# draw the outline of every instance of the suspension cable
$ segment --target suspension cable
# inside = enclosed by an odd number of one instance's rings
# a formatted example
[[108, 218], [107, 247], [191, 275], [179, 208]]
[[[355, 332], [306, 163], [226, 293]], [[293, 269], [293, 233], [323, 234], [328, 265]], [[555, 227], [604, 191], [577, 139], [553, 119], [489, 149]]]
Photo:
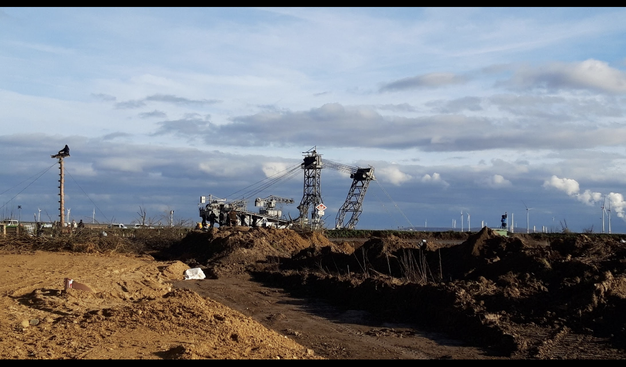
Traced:
[[404, 217], [411, 227], [412, 228], [413, 228], [413, 224], [410, 221], [398, 206], [389, 195], [382, 186], [378, 180], [376, 180], [376, 181], [378, 185], [383, 191], [389, 199], [391, 201], [401, 214]]
[[93, 201], [89, 196], [78, 183], [69, 172], [66, 171], [66, 172], [70, 177], [72, 180], [81, 190], [98, 211], [103, 215], [107, 224], [109, 221], [109, 219], [107, 217]]
[[[4, 204], [0, 207], [0, 209], [4, 208], [6, 205], [14, 199], [21, 193], [34, 183], [34, 182], [47, 172], [54, 166], [57, 164], [55, 163], [54, 162], [51, 166], [44, 170], [32, 181], [25, 187], [9, 200]], [[1, 193], [0, 194], [1, 195], [5, 193], [15, 187], [16, 187], [21, 184], [36, 175], [34, 175], [24, 180], [18, 184], [9, 189], [8, 189]]]
[[253, 191], [249, 192], [248, 195], [249, 198], [256, 196], [261, 192], [280, 181], [288, 179], [294, 176], [298, 173], [299, 166], [293, 168], [283, 175], [267, 183]]
[[259, 186], [244, 193], [243, 198], [247, 199], [252, 197], [278, 182], [284, 179], [294, 176], [300, 167], [298, 164], [297, 166], [284, 170], [264, 179], [250, 185], [227, 196], [227, 198], [233, 196], [238, 193], [250, 188], [258, 185]]

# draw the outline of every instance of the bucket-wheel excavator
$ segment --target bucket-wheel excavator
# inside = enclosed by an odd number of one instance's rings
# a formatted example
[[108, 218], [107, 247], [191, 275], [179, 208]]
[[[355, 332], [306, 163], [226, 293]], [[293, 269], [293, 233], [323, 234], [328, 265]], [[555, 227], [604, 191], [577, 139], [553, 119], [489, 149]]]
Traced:
[[[270, 183], [263, 183], [261, 188], [256, 191], [263, 190], [282, 179], [293, 176], [300, 167], [304, 173], [304, 181], [303, 196], [298, 207], [299, 215], [297, 219], [287, 219], [282, 215], [282, 211], [276, 208], [276, 204], [291, 204], [294, 200], [271, 195], [265, 198], [256, 197], [255, 206], [260, 207], [258, 214], [246, 210], [246, 199], [235, 200], [230, 202], [210, 195], [207, 203], [206, 197], [202, 196], [199, 208], [203, 228], [213, 227], [216, 223], [221, 226], [230, 225], [237, 225], [257, 227], [265, 227], [288, 228], [294, 225], [316, 229], [323, 227], [322, 217], [326, 208], [322, 200], [321, 191], [321, 171], [325, 166], [349, 174], [353, 180], [346, 200], [338, 211], [335, 224], [335, 229], [354, 229], [362, 212], [362, 206], [365, 194], [370, 183], [374, 178], [374, 167], [362, 168], [345, 165], [327, 160], [323, 162], [315, 147], [308, 151], [303, 152], [304, 158], [301, 164], [278, 175], [267, 179]], [[347, 213], [352, 213], [348, 221], [344, 223]]]

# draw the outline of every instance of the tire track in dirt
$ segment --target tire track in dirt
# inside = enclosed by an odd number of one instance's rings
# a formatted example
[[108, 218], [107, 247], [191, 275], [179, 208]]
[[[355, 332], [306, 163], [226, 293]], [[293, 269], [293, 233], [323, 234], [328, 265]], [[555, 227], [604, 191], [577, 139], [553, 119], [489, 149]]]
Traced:
[[290, 296], [281, 289], [268, 287], [252, 280], [246, 274], [226, 278], [178, 281], [173, 282], [173, 287], [193, 290], [201, 296], [215, 300], [252, 318], [267, 327], [287, 336], [302, 345], [315, 351], [317, 355], [331, 359], [507, 359], [490, 355], [487, 351], [478, 348], [466, 346], [462, 342], [447, 339], [441, 335], [419, 331], [408, 326], [376, 323], [367, 312], [354, 310], [341, 311], [320, 300], [295, 298]]

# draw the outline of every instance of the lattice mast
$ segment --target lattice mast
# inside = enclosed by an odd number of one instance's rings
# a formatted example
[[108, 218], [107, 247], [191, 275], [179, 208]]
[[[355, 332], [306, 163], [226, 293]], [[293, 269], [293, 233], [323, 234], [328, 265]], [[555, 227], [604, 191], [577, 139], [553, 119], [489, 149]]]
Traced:
[[[322, 203], [321, 192], [321, 172], [323, 165], [321, 155], [316, 152], [315, 147], [313, 149], [303, 153], [304, 157], [301, 167], [304, 172], [304, 183], [303, 196], [300, 204], [298, 208], [300, 214], [299, 219], [302, 226], [310, 224], [311, 228], [318, 228], [321, 224], [321, 217], [323, 214], [323, 210], [320, 211], [318, 207]], [[309, 218], [309, 211], [312, 207], [311, 214]]]
[[[353, 180], [351, 187], [347, 196], [346, 200], [339, 210], [336, 219], [335, 229], [354, 229], [362, 212], [362, 206], [365, 195], [370, 182], [375, 179], [373, 166], [368, 168], [357, 168], [350, 176]], [[345, 217], [348, 212], [352, 213], [348, 222], [344, 224]]]

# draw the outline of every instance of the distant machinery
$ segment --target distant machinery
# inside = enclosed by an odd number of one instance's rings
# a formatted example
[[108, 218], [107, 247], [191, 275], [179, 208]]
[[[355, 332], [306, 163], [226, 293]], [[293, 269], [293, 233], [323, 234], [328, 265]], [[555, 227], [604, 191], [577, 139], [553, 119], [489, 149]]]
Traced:
[[290, 198], [283, 198], [271, 195], [265, 198], [256, 198], [255, 203], [255, 207], [261, 207], [258, 214], [265, 215], [280, 218], [282, 215], [282, 210], [276, 209], [276, 205], [280, 203], [283, 204], [291, 204], [295, 201]]
[[239, 200], [229, 201], [209, 195], [208, 202], [206, 197], [202, 196], [200, 200], [199, 214], [202, 219], [202, 224], [204, 228], [212, 228], [217, 224], [220, 226], [235, 226], [233, 225], [256, 227], [268, 227], [285, 228], [290, 226], [290, 221], [282, 217], [282, 211], [275, 208], [277, 203], [293, 203], [293, 199], [280, 198], [275, 196], [271, 196], [265, 199], [257, 198], [255, 201], [255, 206], [262, 207], [257, 213], [247, 211], [247, 200]]
[[[362, 206], [365, 194], [370, 182], [375, 179], [373, 167], [363, 168], [350, 166], [330, 161], [322, 162], [321, 154], [317, 153], [315, 147], [304, 153], [303, 163], [275, 177], [268, 178], [272, 183], [262, 185], [264, 189], [284, 178], [292, 176], [299, 167], [304, 173], [304, 179], [303, 196], [298, 206], [299, 216], [295, 219], [287, 219], [282, 215], [282, 211], [276, 208], [276, 204], [292, 204], [294, 200], [271, 195], [265, 198], [256, 197], [255, 206], [260, 208], [258, 213], [247, 212], [245, 199], [230, 201], [210, 196], [207, 204], [206, 197], [202, 196], [199, 210], [203, 223], [203, 227], [218, 225], [234, 225], [288, 228], [296, 224], [302, 228], [306, 227], [317, 229], [323, 227], [322, 218], [327, 207], [323, 203], [321, 193], [321, 170], [326, 166], [349, 174], [353, 181], [345, 201], [338, 211], [335, 224], [335, 229], [354, 229], [362, 212]], [[345, 222], [346, 213], [352, 213], [349, 220]]]
[[[346, 199], [345, 201], [339, 210], [336, 217], [335, 228], [338, 229], [354, 229], [362, 212], [362, 206], [364, 198], [370, 182], [375, 179], [373, 167], [365, 168], [352, 167], [338, 164], [331, 162], [326, 162], [327, 164], [350, 174], [350, 177], [353, 181]], [[348, 222], [344, 222], [345, 217], [348, 212], [352, 213], [352, 214]]]
[[[321, 195], [321, 170], [323, 166], [321, 155], [317, 153], [315, 148], [306, 152], [301, 167], [304, 171], [304, 183], [303, 196], [298, 209], [300, 214], [298, 220], [300, 225], [303, 226], [310, 224], [312, 228], [318, 228], [321, 224], [321, 218], [323, 214], [323, 205]], [[309, 218], [309, 208], [313, 207]]]

